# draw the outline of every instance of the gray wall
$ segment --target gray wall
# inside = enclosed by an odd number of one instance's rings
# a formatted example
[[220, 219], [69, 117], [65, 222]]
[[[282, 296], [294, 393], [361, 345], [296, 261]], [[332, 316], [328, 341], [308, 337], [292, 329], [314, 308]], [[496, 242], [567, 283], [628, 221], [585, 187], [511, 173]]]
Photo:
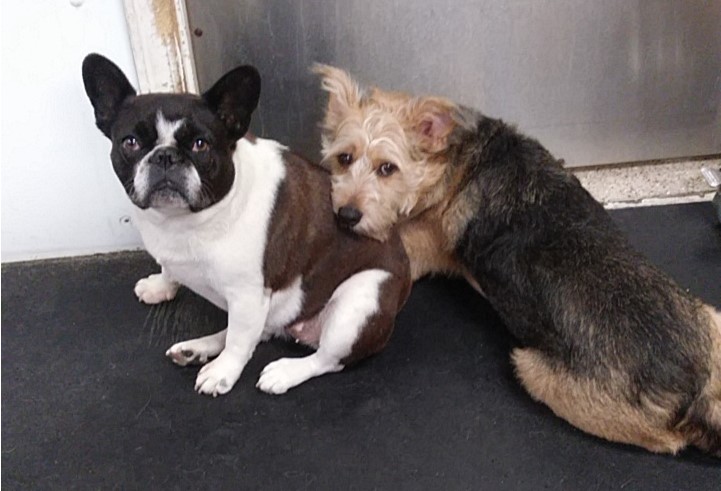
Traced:
[[721, 0], [214, 0], [187, 0], [191, 27], [203, 29], [202, 37], [194, 36], [194, 50], [201, 87], [206, 88], [225, 71], [240, 63], [252, 63], [262, 72], [264, 87], [253, 128], [261, 135], [278, 139], [314, 159], [319, 153], [318, 125], [324, 98], [308, 68], [315, 60], [348, 68], [359, 80], [386, 88], [444, 95], [515, 124], [539, 139], [570, 166], [672, 158], [721, 153]]

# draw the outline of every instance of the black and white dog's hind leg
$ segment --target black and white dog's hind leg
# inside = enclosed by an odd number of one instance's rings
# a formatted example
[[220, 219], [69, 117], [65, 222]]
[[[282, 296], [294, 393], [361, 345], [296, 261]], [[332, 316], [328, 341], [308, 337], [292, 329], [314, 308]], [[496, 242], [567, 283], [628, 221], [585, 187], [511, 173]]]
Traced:
[[[328, 303], [316, 317], [297, 324], [305, 330], [319, 330], [317, 341], [317, 351], [308, 356], [300, 358], [282, 358], [267, 365], [263, 371], [256, 386], [262, 391], [273, 394], [280, 394], [314, 377], [343, 370], [346, 366], [380, 351], [387, 343], [393, 329], [395, 317], [404, 299], [403, 284], [387, 271], [373, 269], [357, 273], [346, 280], [337, 287]], [[304, 338], [305, 333], [295, 332], [291, 329], [291, 334], [306, 344], [316, 344], [310, 339]]]
[[[343, 370], [347, 366], [382, 350], [390, 338], [394, 325], [395, 318], [407, 295], [407, 285], [387, 271], [379, 269], [372, 269], [355, 274], [339, 285], [324, 308], [315, 317], [298, 322], [288, 332], [298, 340], [317, 349], [313, 354], [300, 358], [283, 358], [266, 365], [256, 386], [267, 393], [280, 394], [314, 377]], [[220, 356], [202, 368], [196, 382], [196, 390], [214, 395], [226, 393], [232, 387], [260, 339], [261, 334], [255, 328], [252, 336], [247, 333], [233, 343], [234, 349], [228, 349], [227, 338], [230, 329], [225, 329], [218, 333], [173, 344], [166, 354], [174, 363], [183, 366], [193, 363], [205, 364], [211, 357]], [[229, 328], [233, 317], [229, 313]], [[261, 309], [260, 319], [266, 311]], [[240, 355], [238, 361], [232, 354]], [[237, 348], [243, 348], [240, 354]]]
[[205, 364], [211, 358], [220, 354], [224, 348], [226, 339], [227, 329], [224, 329], [216, 333], [206, 336], [177, 343], [172, 346], [165, 352], [166, 356], [170, 357], [174, 363], [181, 366], [185, 366], [189, 364]]

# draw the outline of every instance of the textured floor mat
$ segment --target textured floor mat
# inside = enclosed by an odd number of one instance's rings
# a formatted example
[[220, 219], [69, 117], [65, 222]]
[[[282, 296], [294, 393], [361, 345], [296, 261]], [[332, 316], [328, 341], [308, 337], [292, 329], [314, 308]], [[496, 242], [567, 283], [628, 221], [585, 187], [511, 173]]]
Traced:
[[[154, 307], [139, 304], [131, 291], [136, 280], [156, 270], [153, 261], [142, 252], [66, 260], [4, 265], [2, 272], [2, 485], [10, 489], [176, 489], [194, 487], [206, 489], [533, 489], [717, 489], [721, 480], [721, 463], [690, 449], [677, 458], [654, 455], [633, 447], [606, 442], [578, 431], [529, 398], [514, 379], [508, 355], [511, 342], [488, 304], [461, 281], [438, 279], [419, 281], [399, 318], [393, 338], [385, 352], [347, 371], [314, 379], [282, 396], [269, 396], [253, 388], [263, 366], [278, 357], [302, 355], [305, 350], [283, 342], [262, 343], [231, 394], [214, 399], [192, 392], [197, 368], [178, 368], [164, 358], [164, 350], [177, 340], [218, 330], [224, 325], [226, 315], [184, 289], [172, 303]], [[709, 203], [614, 211], [613, 215], [635, 245], [686, 288], [721, 308], [721, 232]]]

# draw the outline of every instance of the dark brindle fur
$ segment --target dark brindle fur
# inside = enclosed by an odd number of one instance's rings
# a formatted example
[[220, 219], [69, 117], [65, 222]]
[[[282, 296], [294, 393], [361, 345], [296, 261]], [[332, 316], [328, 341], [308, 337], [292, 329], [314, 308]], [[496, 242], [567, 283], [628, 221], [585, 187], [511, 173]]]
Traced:
[[[521, 345], [511, 354], [519, 379], [532, 396], [548, 405], [558, 415], [587, 432], [612, 440], [639, 445], [653, 451], [674, 453], [689, 444], [721, 455], [721, 314], [692, 297], [631, 247], [605, 211], [546, 148], [503, 122], [438, 97], [417, 97], [376, 89], [363, 92], [344, 71], [321, 65], [315, 69], [323, 78], [323, 87], [330, 95], [323, 126], [324, 161], [333, 173], [333, 200], [336, 207], [357, 206], [364, 219], [354, 230], [382, 240], [388, 228], [398, 223], [415, 279], [427, 273], [462, 274], [484, 293]], [[394, 163], [397, 171], [390, 177], [376, 178], [363, 170], [367, 156]], [[414, 201], [413, 209], [389, 208], [390, 203], [401, 202], [399, 189]], [[405, 142], [386, 154], [377, 151], [383, 141]], [[379, 195], [386, 206], [362, 198]], [[374, 132], [372, 122], [383, 121], [382, 128]]]

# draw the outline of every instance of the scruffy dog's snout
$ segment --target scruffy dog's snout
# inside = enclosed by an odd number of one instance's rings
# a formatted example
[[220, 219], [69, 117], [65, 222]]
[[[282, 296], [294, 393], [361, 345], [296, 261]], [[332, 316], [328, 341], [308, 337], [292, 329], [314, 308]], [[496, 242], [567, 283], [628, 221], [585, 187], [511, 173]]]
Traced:
[[359, 223], [363, 215], [363, 213], [358, 209], [352, 206], [343, 206], [339, 208], [337, 213], [338, 219], [340, 223], [348, 227], [352, 227]]

